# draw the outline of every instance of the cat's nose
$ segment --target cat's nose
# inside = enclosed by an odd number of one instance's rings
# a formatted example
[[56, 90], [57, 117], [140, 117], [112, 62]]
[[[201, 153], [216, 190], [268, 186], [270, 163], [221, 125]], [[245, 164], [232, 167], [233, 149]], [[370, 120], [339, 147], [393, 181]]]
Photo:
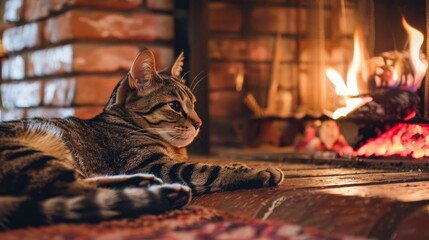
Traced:
[[201, 121], [193, 121], [192, 125], [193, 125], [196, 130], [197, 130], [201, 127], [202, 123]]

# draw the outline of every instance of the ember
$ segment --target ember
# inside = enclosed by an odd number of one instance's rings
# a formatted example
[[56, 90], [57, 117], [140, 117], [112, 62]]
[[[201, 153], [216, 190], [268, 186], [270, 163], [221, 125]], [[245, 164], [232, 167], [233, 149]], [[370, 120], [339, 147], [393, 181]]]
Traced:
[[362, 146], [356, 151], [354, 155], [369, 157], [370, 156], [394, 156], [392, 155], [407, 157], [420, 158], [429, 156], [429, 124], [414, 124], [400, 123], [373, 139], [369, 139], [366, 144]]

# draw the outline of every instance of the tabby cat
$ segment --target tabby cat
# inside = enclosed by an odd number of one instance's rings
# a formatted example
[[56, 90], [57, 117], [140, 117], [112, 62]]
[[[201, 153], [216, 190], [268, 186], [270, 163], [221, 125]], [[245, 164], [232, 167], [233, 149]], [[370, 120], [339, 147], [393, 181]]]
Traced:
[[184, 57], [182, 52], [173, 65], [159, 72], [156, 71], [153, 53], [146, 48], [136, 57], [128, 74], [118, 83], [102, 113], [90, 120], [83, 120], [72, 117], [61, 119], [33, 119], [0, 123], [0, 229], [4, 229], [61, 222], [91, 222], [150, 213], [158, 213], [181, 207], [189, 203], [192, 195], [232, 189], [273, 186], [278, 185], [284, 178], [283, 172], [275, 168], [270, 168], [257, 170], [238, 164], [226, 166], [186, 163], [187, 155], [185, 147], [190, 144], [197, 135], [202, 123], [194, 109], [196, 98], [180, 77]]

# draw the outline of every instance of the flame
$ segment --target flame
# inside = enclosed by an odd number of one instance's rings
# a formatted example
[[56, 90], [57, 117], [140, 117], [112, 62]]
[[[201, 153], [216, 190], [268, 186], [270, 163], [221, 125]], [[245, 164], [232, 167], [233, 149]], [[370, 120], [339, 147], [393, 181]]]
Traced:
[[349, 95], [349, 90], [347, 86], [345, 84], [340, 74], [335, 70], [331, 68], [329, 68], [326, 70], [326, 74], [329, 80], [333, 83], [336, 88], [336, 94], [339, 96], [345, 96]]
[[345, 101], [346, 105], [347, 106], [336, 109], [332, 115], [332, 118], [335, 119], [346, 116], [349, 113], [355, 109], [361, 106], [370, 101], [372, 101], [372, 98], [370, 97], [359, 98], [361, 97], [357, 98], [346, 98]]
[[355, 109], [372, 100], [372, 98], [368, 97], [355, 97], [359, 95], [359, 91], [357, 82], [358, 74], [361, 69], [363, 61], [364, 61], [362, 48], [359, 40], [359, 36], [358, 32], [355, 32], [354, 37], [354, 45], [353, 58], [350, 66], [347, 73], [347, 85], [340, 74], [336, 70], [329, 68], [325, 71], [328, 78], [334, 85], [336, 89], [336, 94], [339, 96], [344, 96], [345, 100], [345, 107], [338, 108], [333, 112], [332, 117], [334, 119], [345, 116], [349, 113]]
[[402, 19], [402, 23], [404, 27], [407, 32], [409, 41], [409, 50], [411, 62], [413, 67], [414, 75], [414, 82], [415, 80], [414, 86], [415, 86], [413, 90], [415, 91], [419, 88], [424, 77], [425, 76], [428, 65], [427, 61], [420, 58], [420, 49], [423, 43], [424, 38], [422, 33], [417, 30], [408, 24], [404, 17]]
[[[354, 41], [353, 58], [347, 73], [346, 79], [346, 83], [338, 72], [333, 69], [326, 69], [326, 75], [328, 78], [334, 85], [336, 89], [336, 95], [344, 97], [345, 106], [335, 110], [332, 116], [335, 119], [346, 115], [355, 109], [372, 100], [370, 97], [359, 97], [358, 80], [359, 75], [364, 69], [363, 68], [365, 61], [359, 33], [356, 31], [354, 35]], [[420, 50], [424, 39], [423, 34], [408, 24], [404, 18], [402, 18], [402, 23], [408, 35], [409, 43], [409, 47], [408, 51], [409, 57], [413, 70], [413, 74], [402, 75], [404, 65], [400, 62], [396, 63], [390, 76], [386, 76], [385, 80], [389, 80], [389, 86], [398, 86], [401, 84], [405, 84], [410, 91], [415, 91], [420, 88], [422, 81], [425, 76], [428, 65], [427, 60], [422, 57]]]
[[401, 67], [399, 63], [398, 63], [396, 64], [395, 65], [395, 66], [393, 70], [392, 79], [394, 83], [392, 84], [394, 85], [398, 84], [400, 80], [401, 71]]
[[357, 85], [357, 76], [360, 69], [363, 61], [363, 57], [361, 45], [359, 40], [359, 36], [357, 30], [354, 35], [354, 44], [353, 57], [351, 65], [347, 73], [347, 88], [349, 89], [351, 97], [352, 96], [356, 96], [360, 93], [359, 92]]

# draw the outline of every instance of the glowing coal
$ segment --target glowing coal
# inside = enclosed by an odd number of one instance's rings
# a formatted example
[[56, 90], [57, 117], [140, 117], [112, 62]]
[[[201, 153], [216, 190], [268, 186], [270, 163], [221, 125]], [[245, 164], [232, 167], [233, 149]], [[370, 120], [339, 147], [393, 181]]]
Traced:
[[367, 157], [378, 156], [397, 156], [418, 158], [429, 157], [429, 124], [421, 124], [399, 123], [376, 138], [367, 140], [367, 143], [354, 152], [354, 155]]

